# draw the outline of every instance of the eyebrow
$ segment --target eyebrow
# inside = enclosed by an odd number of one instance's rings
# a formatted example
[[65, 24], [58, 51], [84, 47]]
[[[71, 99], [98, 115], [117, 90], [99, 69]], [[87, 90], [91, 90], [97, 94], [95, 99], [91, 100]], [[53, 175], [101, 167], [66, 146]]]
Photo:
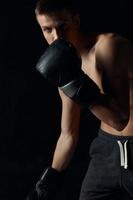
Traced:
[[[68, 21], [60, 21], [62, 20], [58, 21], [55, 25], [56, 27], [57, 25], [57, 27], [62, 25], [66, 23]], [[41, 26], [43, 29], [50, 28], [51, 26], [52, 25], [47, 26], [49, 25], [43, 26], [45, 25]]]
[[41, 26], [41, 28], [46, 29], [44, 28], [49, 28], [49, 26]]

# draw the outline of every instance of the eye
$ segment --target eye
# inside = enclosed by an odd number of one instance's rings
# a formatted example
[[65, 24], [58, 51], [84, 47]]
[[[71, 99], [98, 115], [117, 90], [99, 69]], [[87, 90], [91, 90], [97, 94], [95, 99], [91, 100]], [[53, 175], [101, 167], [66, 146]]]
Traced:
[[52, 28], [47, 28], [49, 27], [45, 28], [42, 28], [43, 32], [50, 33], [52, 32]]

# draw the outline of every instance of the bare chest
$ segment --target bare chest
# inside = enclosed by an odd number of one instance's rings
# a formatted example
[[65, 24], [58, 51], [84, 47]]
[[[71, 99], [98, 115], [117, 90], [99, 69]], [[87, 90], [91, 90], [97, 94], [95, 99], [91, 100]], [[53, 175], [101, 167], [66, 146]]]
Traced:
[[82, 69], [94, 82], [98, 85], [101, 90], [102, 91], [103, 91], [102, 86], [102, 73], [100, 69], [98, 67], [96, 61], [95, 54], [91, 54], [86, 57], [82, 58]]

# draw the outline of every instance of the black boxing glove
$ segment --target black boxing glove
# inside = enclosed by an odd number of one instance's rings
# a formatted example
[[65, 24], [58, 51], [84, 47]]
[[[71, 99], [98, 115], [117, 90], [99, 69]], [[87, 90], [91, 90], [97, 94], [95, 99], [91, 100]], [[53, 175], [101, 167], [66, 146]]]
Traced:
[[36, 68], [44, 77], [45, 78], [55, 85], [59, 87], [63, 86], [74, 79], [78, 76], [81, 70], [81, 60], [76, 50], [71, 43], [68, 42], [62, 39], [57, 39], [46, 49], [44, 53], [40, 58], [36, 66]]
[[93, 104], [96, 99], [100, 97], [100, 90], [93, 80], [88, 77], [81, 69], [81, 60], [76, 50], [72, 44], [62, 39], [57, 39], [49, 46], [39, 60], [39, 61], [36, 66], [36, 69], [47, 79], [59, 87], [65, 94], [76, 102], [80, 104], [85, 106], [89, 106]]
[[36, 190], [38, 197], [39, 200], [49, 200], [54, 199], [55, 195], [59, 190], [61, 184], [62, 184], [64, 176], [64, 172], [60, 172], [55, 169], [51, 167], [48, 167], [43, 174], [41, 178], [37, 183], [36, 186]]
[[37, 183], [35, 189], [30, 193], [26, 199], [27, 200], [53, 200], [58, 192], [59, 192], [64, 179], [65, 171], [60, 172], [55, 169], [51, 167], [47, 167], [49, 168], [46, 168], [43, 174], [40, 179]]

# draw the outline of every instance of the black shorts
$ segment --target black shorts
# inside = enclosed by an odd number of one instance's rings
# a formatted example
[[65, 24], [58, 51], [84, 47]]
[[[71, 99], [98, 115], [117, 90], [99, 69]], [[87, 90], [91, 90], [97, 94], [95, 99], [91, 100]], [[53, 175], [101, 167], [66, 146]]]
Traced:
[[115, 136], [100, 130], [97, 136], [93, 141], [90, 147], [90, 156], [91, 158], [89, 166], [81, 188], [80, 200], [117, 200], [122, 199], [126, 200], [133, 199], [133, 136]]

